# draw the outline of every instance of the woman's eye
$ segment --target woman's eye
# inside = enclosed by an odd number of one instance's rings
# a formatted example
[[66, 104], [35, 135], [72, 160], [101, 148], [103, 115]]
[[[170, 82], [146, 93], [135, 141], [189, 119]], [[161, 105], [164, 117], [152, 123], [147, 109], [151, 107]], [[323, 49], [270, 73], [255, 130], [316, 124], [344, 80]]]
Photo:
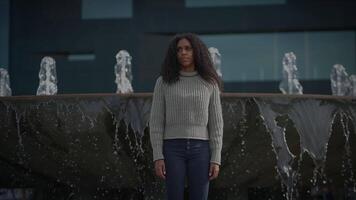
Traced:
[[183, 48], [179, 48], [178, 47], [177, 52], [182, 52], [184, 48], [185, 52], [186, 51], [192, 51], [192, 47], [183, 47]]

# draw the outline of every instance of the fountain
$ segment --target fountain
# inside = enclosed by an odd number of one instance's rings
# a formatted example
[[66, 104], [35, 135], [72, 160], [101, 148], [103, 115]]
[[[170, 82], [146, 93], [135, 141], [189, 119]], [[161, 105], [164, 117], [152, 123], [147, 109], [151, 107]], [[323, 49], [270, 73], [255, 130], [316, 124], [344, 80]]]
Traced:
[[283, 78], [279, 86], [280, 91], [284, 94], [303, 94], [303, 88], [299, 82], [297, 78], [296, 55], [292, 52], [290, 52], [285, 54], [282, 62], [283, 66]]
[[213, 63], [213, 65], [219, 77], [222, 78], [221, 65], [221, 55], [218, 49], [214, 47], [210, 47], [208, 48], [211, 58], [211, 59]]
[[57, 94], [57, 77], [55, 60], [53, 58], [46, 56], [41, 61], [39, 75], [39, 86], [37, 91], [37, 95], [53, 95]]
[[[55, 60], [46, 56], [42, 61], [39, 75], [40, 85], [36, 96], [11, 96], [0, 97], [0, 193], [0, 200], [13, 193], [15, 197], [40, 200], [45, 199], [105, 199], [158, 200], [164, 198], [164, 182], [154, 175], [148, 124], [152, 100], [152, 93], [133, 93], [132, 87], [131, 58], [127, 51], [121, 50], [116, 56], [117, 62], [115, 69], [117, 88], [117, 94], [87, 94], [57, 95]], [[295, 55], [289, 52], [283, 60], [284, 78], [280, 87], [284, 94], [260, 94], [222, 93], [221, 98], [224, 123], [224, 130], [221, 171], [219, 178], [211, 182], [209, 197], [210, 200], [284, 199], [288, 200], [320, 198], [339, 199], [356, 199], [355, 163], [356, 159], [356, 99], [349, 96], [311, 95], [302, 95], [302, 88], [296, 77]], [[335, 66], [331, 78], [336, 94], [345, 94], [346, 89], [338, 86], [345, 86], [345, 71], [339, 66]], [[219, 72], [221, 61], [217, 49], [210, 48], [215, 67]], [[11, 190], [1, 190], [1, 188], [11, 188]]]
[[348, 95], [350, 87], [350, 82], [347, 71], [346, 70], [343, 65], [339, 64], [335, 64], [332, 69], [331, 72], [330, 76], [332, 93], [334, 95], [340, 96], [344, 96]]
[[132, 93], [133, 89], [131, 83], [133, 78], [132, 76], [131, 63], [131, 59], [132, 59], [128, 52], [125, 50], [121, 50], [117, 53], [116, 58], [117, 62], [115, 66], [115, 75], [116, 77], [115, 82], [117, 85], [117, 89], [116, 93]]
[[350, 89], [349, 94], [350, 96], [354, 96], [355, 98], [356, 94], [356, 75], [350, 75], [349, 80], [350, 78]]
[[[152, 97], [152, 93], [133, 93], [129, 94], [95, 94], [7, 97], [0, 97], [0, 186], [8, 188], [32, 188], [34, 193], [40, 194], [45, 197], [55, 196], [60, 199], [163, 199], [164, 183], [154, 175], [148, 123]], [[242, 94], [224, 93], [221, 95], [224, 121], [224, 131], [221, 172], [219, 178], [211, 182], [210, 199], [306, 199], [330, 193], [337, 199], [356, 194], [355, 180], [356, 124], [356, 103], [354, 98], [325, 95]]]
[[10, 82], [9, 75], [6, 69], [2, 68], [0, 68], [0, 96], [11, 96], [12, 92], [10, 86]]

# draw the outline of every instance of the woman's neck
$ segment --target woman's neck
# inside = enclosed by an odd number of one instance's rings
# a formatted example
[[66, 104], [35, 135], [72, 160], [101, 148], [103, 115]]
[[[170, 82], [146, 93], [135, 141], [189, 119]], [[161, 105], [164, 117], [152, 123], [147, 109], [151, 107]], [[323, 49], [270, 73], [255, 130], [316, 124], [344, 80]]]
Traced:
[[180, 70], [179, 72], [180, 76], [187, 77], [195, 76], [199, 73], [196, 71], [186, 71]]
[[181, 71], [188, 72], [192, 72], [196, 71], [195, 68], [195, 66], [191, 66], [189, 67], [184, 67], [186, 68], [182, 67], [181, 66]]

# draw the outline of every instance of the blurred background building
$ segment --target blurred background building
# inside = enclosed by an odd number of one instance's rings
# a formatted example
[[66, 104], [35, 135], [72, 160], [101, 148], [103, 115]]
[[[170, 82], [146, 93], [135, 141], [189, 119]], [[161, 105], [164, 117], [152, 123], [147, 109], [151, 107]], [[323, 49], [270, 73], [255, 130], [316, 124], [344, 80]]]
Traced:
[[356, 11], [356, 1], [350, 0], [144, 0], [0, 0], [0, 66], [9, 70], [13, 95], [35, 95], [38, 85], [38, 73], [42, 57], [50, 56], [57, 60], [58, 94], [79, 93], [115, 93], [116, 89], [114, 71], [115, 55], [120, 49], [125, 49], [132, 55], [133, 85], [135, 92], [152, 92], [155, 81], [159, 74], [161, 64], [170, 39], [174, 34], [182, 32], [196, 32], [209, 46], [217, 47], [222, 55], [222, 69], [225, 92], [265, 92], [280, 93], [278, 87], [282, 74], [282, 60], [284, 53], [292, 51], [296, 54], [300, 81], [303, 86], [304, 94], [331, 94], [330, 83], [330, 74], [332, 66], [337, 63], [344, 65], [349, 74], [356, 74]]

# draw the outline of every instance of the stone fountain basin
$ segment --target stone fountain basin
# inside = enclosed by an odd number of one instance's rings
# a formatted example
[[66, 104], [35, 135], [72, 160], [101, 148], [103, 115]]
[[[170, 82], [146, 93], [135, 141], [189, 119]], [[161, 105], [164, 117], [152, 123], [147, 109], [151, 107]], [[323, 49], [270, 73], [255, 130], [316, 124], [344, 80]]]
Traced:
[[[33, 187], [50, 183], [91, 190], [97, 188], [135, 188], [151, 195], [162, 193], [165, 184], [154, 176], [152, 157], [152, 151], [149, 140], [149, 117], [152, 97], [152, 93], [136, 93], [132, 94], [77, 94], [46, 96], [26, 96], [0, 97], [0, 187]], [[325, 174], [335, 187], [342, 187], [347, 179], [347, 170], [355, 171], [356, 153], [355, 127], [356, 121], [356, 99], [349, 97], [340, 97], [325, 95], [294, 95], [239, 93], [224, 93], [221, 95], [224, 123], [224, 131], [221, 172], [219, 178], [211, 183], [211, 188], [227, 193], [234, 193], [240, 195], [249, 188], [263, 187], [272, 188], [279, 188], [283, 179], [277, 169], [276, 147], [273, 143], [273, 130], [266, 123], [266, 115], [261, 114], [261, 107], [265, 107], [276, 114], [275, 122], [278, 126], [286, 129], [285, 133], [286, 143], [289, 150], [300, 162], [291, 165], [296, 170], [299, 165], [301, 186], [310, 187], [314, 168], [323, 162]], [[311, 116], [310, 120], [317, 122], [324, 118], [314, 115], [323, 109], [327, 104], [332, 117], [328, 123], [330, 134], [326, 141], [312, 140], [319, 146], [328, 145], [325, 152], [318, 153], [327, 157], [324, 161], [311, 153], [304, 152], [301, 144], [302, 138], [309, 134], [307, 128], [302, 134], [297, 123], [291, 119], [290, 114], [295, 105], [312, 105], [301, 112], [300, 118]], [[354, 163], [348, 169], [342, 164], [347, 161]], [[311, 129], [318, 132], [318, 126]], [[346, 133], [350, 135], [347, 140]]]

